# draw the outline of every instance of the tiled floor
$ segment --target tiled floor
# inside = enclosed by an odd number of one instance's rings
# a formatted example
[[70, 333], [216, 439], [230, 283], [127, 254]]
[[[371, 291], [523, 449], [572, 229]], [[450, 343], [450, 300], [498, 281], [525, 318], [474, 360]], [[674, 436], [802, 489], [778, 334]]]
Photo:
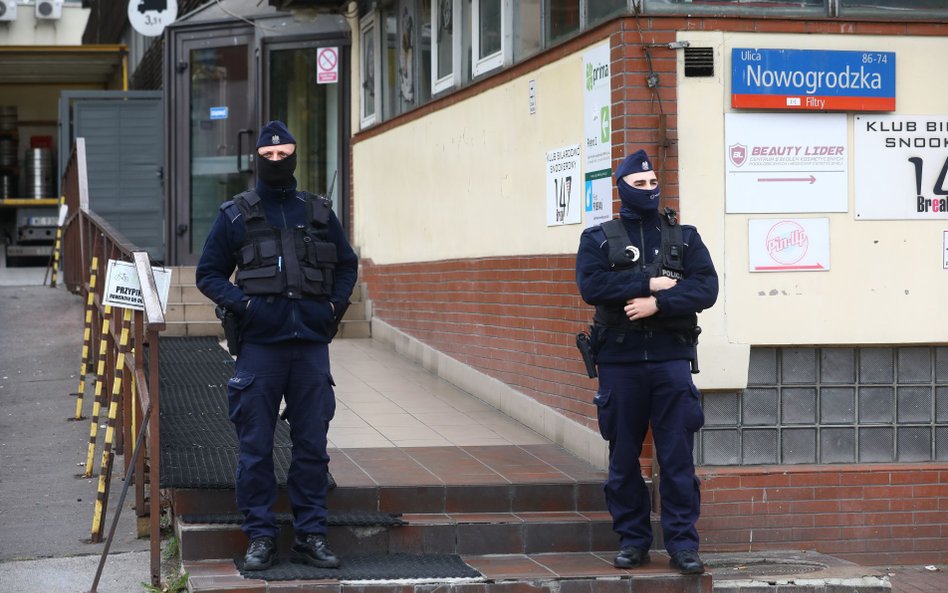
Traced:
[[392, 447], [405, 448], [430, 447], [550, 444], [548, 440], [480, 401], [397, 354], [389, 347], [369, 339], [346, 339], [334, 341], [330, 348], [333, 377], [336, 383], [337, 410], [329, 432], [330, 447], [342, 449]]

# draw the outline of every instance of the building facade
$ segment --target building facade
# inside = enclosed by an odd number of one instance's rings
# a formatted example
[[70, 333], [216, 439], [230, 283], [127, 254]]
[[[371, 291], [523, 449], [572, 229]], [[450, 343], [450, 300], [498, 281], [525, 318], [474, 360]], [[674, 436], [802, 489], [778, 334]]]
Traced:
[[[581, 229], [613, 211], [615, 200], [602, 180], [627, 152], [642, 146], [656, 159], [665, 205], [680, 209], [684, 223], [697, 225], [714, 258], [723, 283], [717, 306], [701, 314], [698, 386], [704, 391], [706, 422], [695, 448], [704, 482], [702, 536], [709, 549], [811, 548], [862, 562], [945, 562], [948, 506], [943, 483], [948, 475], [948, 321], [936, 312], [947, 285], [944, 200], [948, 145], [945, 80], [936, 73], [948, 48], [945, 6], [936, 2], [592, 2], [393, 2], [361, 7], [359, 36], [354, 35], [352, 178], [353, 231], [374, 309], [374, 335], [387, 336], [444, 376], [457, 371], [441, 354], [489, 377], [483, 396], [523, 422], [601, 465], [606, 448], [595, 429], [594, 381], [586, 378], [573, 341], [592, 316], [573, 284], [575, 253]], [[607, 75], [608, 100], [593, 89]]]

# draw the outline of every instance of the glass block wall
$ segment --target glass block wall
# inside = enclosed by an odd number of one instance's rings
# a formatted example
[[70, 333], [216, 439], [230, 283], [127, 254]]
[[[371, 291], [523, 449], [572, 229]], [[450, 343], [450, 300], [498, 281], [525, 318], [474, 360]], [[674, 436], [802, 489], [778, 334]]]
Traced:
[[948, 347], [920, 347], [886, 348], [752, 348], [747, 389], [742, 392], [708, 392], [703, 395], [706, 424], [696, 437], [696, 463], [707, 466], [722, 465], [903, 462], [948, 461]]

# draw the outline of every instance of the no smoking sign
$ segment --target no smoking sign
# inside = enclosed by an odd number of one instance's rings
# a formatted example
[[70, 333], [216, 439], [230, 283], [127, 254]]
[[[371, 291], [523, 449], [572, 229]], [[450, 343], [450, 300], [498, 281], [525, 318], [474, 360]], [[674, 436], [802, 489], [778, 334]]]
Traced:
[[338, 83], [339, 75], [339, 53], [337, 47], [324, 47], [317, 49], [316, 60], [316, 72], [317, 84], [333, 84]]

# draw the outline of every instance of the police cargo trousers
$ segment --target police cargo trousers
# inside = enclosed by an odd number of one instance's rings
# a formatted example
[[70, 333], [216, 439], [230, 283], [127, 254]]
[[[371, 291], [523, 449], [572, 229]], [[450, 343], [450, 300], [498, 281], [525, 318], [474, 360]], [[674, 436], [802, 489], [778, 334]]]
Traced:
[[599, 390], [595, 397], [601, 434], [609, 443], [609, 472], [604, 487], [606, 502], [613, 520], [613, 528], [620, 538], [620, 548], [631, 547], [647, 551], [653, 542], [650, 521], [651, 500], [641, 470], [639, 459], [650, 423], [660, 469], [661, 522], [666, 550], [671, 554], [684, 550], [697, 550], [699, 542], [695, 525], [700, 515], [700, 490], [693, 463], [694, 434], [705, 422], [699, 392], [692, 382], [688, 360], [599, 365]]
[[297, 535], [325, 534], [327, 522], [326, 500], [328, 484], [327, 432], [335, 410], [335, 399], [330, 376], [328, 344], [295, 340], [271, 344], [243, 343], [234, 374], [228, 385], [229, 415], [236, 428], [239, 444], [236, 484], [237, 505], [245, 518], [242, 528], [250, 540], [263, 536], [276, 537], [278, 531], [273, 506], [276, 496], [276, 483], [273, 460], [274, 429], [278, 418], [281, 398], [285, 398], [292, 445], [291, 461], [287, 477], [287, 489], [294, 516], [294, 529]]

